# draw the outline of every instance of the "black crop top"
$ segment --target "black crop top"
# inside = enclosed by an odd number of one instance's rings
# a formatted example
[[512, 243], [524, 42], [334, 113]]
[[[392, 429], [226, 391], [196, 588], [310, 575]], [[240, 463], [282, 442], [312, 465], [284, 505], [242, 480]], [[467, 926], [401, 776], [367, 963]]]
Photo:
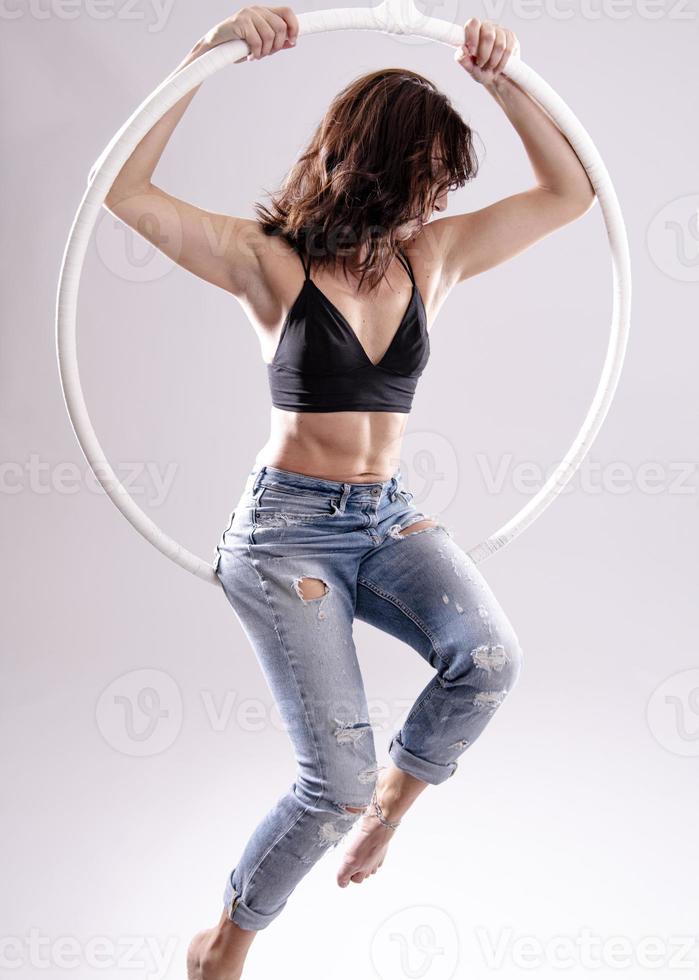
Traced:
[[400, 252], [398, 256], [410, 276], [413, 286], [410, 304], [385, 354], [376, 364], [370, 360], [357, 336], [344, 317], [310, 278], [310, 260], [307, 267], [299, 251], [305, 274], [305, 281], [283, 324], [279, 342], [272, 362], [267, 364], [268, 376], [273, 406], [284, 410], [298, 412], [382, 411], [409, 413], [416, 386], [429, 358], [430, 350], [424, 305], [409, 262]]

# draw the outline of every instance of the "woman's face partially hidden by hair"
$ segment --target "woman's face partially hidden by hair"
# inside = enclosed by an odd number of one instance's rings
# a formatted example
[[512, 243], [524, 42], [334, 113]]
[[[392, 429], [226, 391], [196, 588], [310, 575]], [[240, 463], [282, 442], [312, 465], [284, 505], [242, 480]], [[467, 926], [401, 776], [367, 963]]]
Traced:
[[[473, 131], [431, 79], [405, 68], [387, 68], [359, 75], [335, 96], [306, 146], [290, 170], [278, 192], [271, 196], [271, 206], [255, 205], [255, 213], [266, 235], [281, 234], [291, 243], [309, 252], [312, 246], [319, 264], [334, 267], [338, 261], [344, 272], [356, 272], [372, 291], [380, 286], [394, 257], [392, 253], [399, 244], [421, 239], [436, 210], [446, 210], [448, 192], [465, 186], [478, 173], [478, 161], [473, 145]], [[345, 237], [349, 228], [358, 247], [338, 248], [338, 236]]]
[[[396, 236], [402, 240], [410, 239], [419, 233], [423, 225], [429, 221], [432, 215], [428, 213], [421, 219], [414, 219], [399, 226], [396, 230]], [[443, 189], [433, 203], [432, 211], [440, 212], [446, 209], [448, 201], [448, 189]]]
[[423, 225], [429, 221], [432, 215], [431, 211], [435, 211], [440, 212], [446, 209], [448, 201], [448, 188], [443, 188], [436, 198], [435, 198], [430, 212], [423, 215], [422, 219], [414, 219], [398, 226], [396, 233], [397, 237], [404, 241], [416, 236], [420, 231]]

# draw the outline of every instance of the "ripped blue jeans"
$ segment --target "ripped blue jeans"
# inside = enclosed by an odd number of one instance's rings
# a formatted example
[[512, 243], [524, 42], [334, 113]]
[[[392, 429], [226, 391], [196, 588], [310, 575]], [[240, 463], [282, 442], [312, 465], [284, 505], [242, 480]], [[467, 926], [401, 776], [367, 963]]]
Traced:
[[409, 526], [428, 517], [413, 506], [399, 468], [385, 483], [340, 483], [262, 464], [251, 469], [243, 491], [216, 549], [216, 571], [224, 592], [250, 642], [293, 746], [297, 766], [296, 779], [257, 826], [226, 883], [223, 899], [229, 919], [245, 929], [265, 929], [282, 910], [295, 887], [329, 848], [336, 846], [370, 802], [378, 769], [372, 726], [352, 633], [353, 618], [367, 622], [399, 639], [419, 653], [434, 671], [387, 748], [394, 765], [426, 782], [437, 785], [454, 774], [458, 758], [482, 732], [519, 675], [522, 653], [515, 633], [482, 574], [443, 524], [410, 532]]

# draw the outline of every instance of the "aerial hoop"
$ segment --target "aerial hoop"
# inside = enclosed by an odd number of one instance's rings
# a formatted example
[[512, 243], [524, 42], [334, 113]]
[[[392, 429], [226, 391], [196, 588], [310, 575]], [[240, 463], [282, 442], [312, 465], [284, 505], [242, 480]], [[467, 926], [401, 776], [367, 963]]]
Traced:
[[[249, 53], [246, 42], [238, 40], [218, 45], [164, 80], [133, 113], [107, 145], [90, 172], [87, 188], [72, 223], [63, 258], [57, 296], [56, 327], [57, 356], [64, 400], [76, 437], [91, 469], [115, 505], [127, 519], [151, 544], [186, 570], [215, 585], [220, 585], [213, 564], [200, 559], [162, 531], [140, 508], [117, 478], [104, 454], [91, 423], [80, 382], [76, 344], [77, 303], [81, 273], [90, 237], [106, 195], [117, 175], [139, 142], [160, 118], [187, 93], [215, 73]], [[617, 386], [626, 349], [630, 319], [631, 283], [629, 248], [622, 214], [612, 182], [600, 155], [584, 127], [555, 91], [518, 57], [511, 57], [504, 73], [533, 97], [550, 115], [570, 143], [587, 172], [603, 214], [611, 253], [613, 280], [613, 302], [610, 335], [602, 372], [591, 406], [570, 449], [534, 497], [495, 533], [467, 552], [478, 563], [511, 542], [546, 509], [572, 477], [589, 450], [608, 411]], [[421, 37], [458, 48], [463, 44], [463, 26], [424, 16], [410, 0], [386, 0], [374, 8], [342, 8], [298, 14], [299, 36], [339, 30], [367, 30]]]

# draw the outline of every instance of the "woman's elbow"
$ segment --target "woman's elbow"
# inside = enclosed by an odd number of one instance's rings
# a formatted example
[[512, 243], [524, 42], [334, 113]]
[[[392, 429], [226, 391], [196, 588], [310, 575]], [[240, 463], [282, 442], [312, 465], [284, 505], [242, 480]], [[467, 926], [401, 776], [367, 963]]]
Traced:
[[567, 210], [571, 221], [579, 219], [587, 213], [593, 206], [597, 200], [596, 193], [589, 183], [587, 187], [566, 196]]

